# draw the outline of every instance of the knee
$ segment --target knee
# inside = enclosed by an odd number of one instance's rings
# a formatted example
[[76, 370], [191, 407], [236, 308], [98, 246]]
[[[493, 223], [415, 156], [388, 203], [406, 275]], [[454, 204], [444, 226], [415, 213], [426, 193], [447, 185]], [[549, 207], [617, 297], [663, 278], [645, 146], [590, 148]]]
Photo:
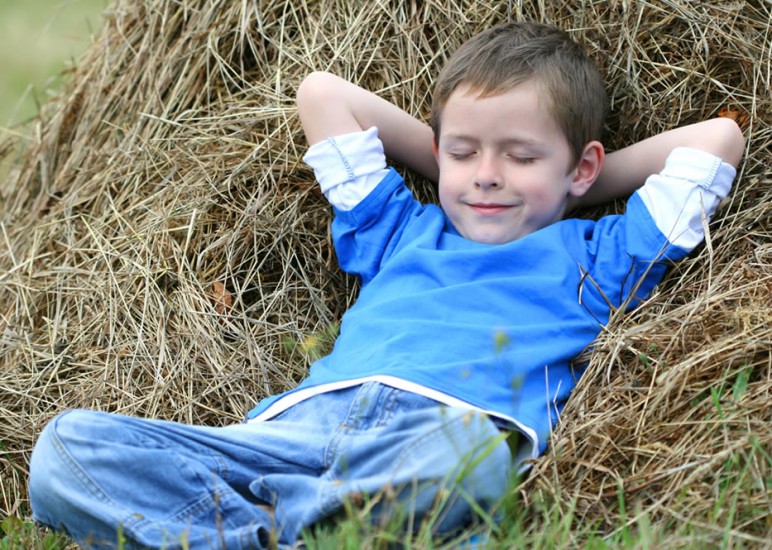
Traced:
[[40, 434], [34, 446], [30, 460], [29, 471], [29, 487], [30, 497], [33, 502], [40, 500], [38, 496], [49, 495], [54, 491], [58, 480], [67, 472], [66, 468], [61, 468], [64, 456], [72, 453], [78, 439], [83, 439], [87, 432], [86, 426], [91, 423], [90, 418], [96, 413], [92, 411], [78, 410], [71, 410], [60, 414], [53, 418], [44, 428]]
[[93, 424], [93, 417], [102, 414], [94, 411], [84, 410], [69, 410], [59, 414], [49, 421], [41, 432], [33, 449], [33, 457], [56, 448], [68, 447], [67, 443], [83, 438], [90, 429]]

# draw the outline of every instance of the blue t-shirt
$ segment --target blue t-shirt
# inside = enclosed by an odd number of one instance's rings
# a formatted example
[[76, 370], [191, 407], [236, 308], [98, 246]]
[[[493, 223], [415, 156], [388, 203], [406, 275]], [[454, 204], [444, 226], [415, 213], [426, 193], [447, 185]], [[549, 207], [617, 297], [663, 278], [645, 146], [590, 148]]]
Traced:
[[[589, 347], [615, 310], [634, 307], [661, 279], [669, 262], [683, 258], [689, 252], [668, 242], [649, 209], [660, 199], [638, 192], [629, 199], [625, 214], [604, 217], [598, 221], [574, 219], [563, 220], [509, 243], [493, 245], [474, 242], [461, 237], [438, 206], [418, 203], [398, 173], [390, 169], [380, 183], [350, 210], [335, 209], [333, 237], [341, 269], [359, 276], [362, 285], [357, 301], [343, 317], [339, 336], [331, 353], [313, 364], [308, 377], [294, 390], [264, 400], [248, 414], [250, 419], [265, 419], [309, 395], [374, 380], [433, 397], [442, 402], [479, 409], [521, 430], [533, 444], [525, 454], [535, 457], [545, 449], [551, 429], [583, 370], [573, 360]], [[734, 169], [711, 156], [718, 171], [709, 164], [697, 171], [700, 179], [687, 186], [709, 190], [715, 177], [726, 191], [734, 175]], [[692, 165], [674, 161], [670, 176], [692, 178]], [[679, 184], [674, 180], [651, 183], [667, 191]]]
[[340, 334], [330, 355], [315, 362], [301, 388], [356, 378], [382, 375], [406, 380], [453, 396], [469, 404], [532, 428], [536, 432], [541, 447], [581, 372], [570, 362], [593, 341], [608, 319], [610, 308], [620, 308], [627, 297], [644, 297], [661, 278], [666, 266], [661, 261], [680, 259], [686, 252], [667, 243], [640, 200], [632, 199], [625, 216], [608, 216], [597, 222], [575, 219], [562, 221], [505, 245], [480, 244], [460, 237], [438, 206], [417, 203], [397, 173], [392, 170], [380, 185], [352, 211], [336, 212], [332, 234], [342, 270], [361, 276], [362, 286], [357, 301], [343, 317]]

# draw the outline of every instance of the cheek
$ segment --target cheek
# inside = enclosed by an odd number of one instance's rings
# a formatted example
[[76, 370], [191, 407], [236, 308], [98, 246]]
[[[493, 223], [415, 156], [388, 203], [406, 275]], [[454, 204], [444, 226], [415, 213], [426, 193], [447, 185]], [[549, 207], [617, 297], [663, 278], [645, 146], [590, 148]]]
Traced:
[[451, 178], [444, 177], [440, 176], [438, 184], [438, 196], [441, 206], [445, 208], [452, 205], [456, 200], [458, 196], [457, 186]]
[[538, 207], [543, 207], [555, 201], [555, 196], [553, 188], [541, 181], [536, 181], [526, 187], [521, 191], [527, 196], [527, 201], [531, 206]]
[[440, 186], [438, 193], [439, 204], [445, 215], [452, 219], [455, 219], [455, 214], [454, 201], [449, 193]]
[[567, 187], [564, 183], [565, 175], [546, 171], [544, 173], [534, 174], [526, 180], [522, 179], [522, 191], [528, 195], [532, 205], [548, 206], [559, 202], [567, 196]]

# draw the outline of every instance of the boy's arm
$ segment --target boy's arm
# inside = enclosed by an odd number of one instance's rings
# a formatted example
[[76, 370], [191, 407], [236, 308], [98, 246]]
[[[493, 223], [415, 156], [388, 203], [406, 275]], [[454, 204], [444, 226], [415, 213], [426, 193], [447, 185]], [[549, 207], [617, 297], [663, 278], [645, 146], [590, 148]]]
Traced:
[[744, 148], [744, 140], [741, 130], [733, 120], [725, 118], [715, 118], [664, 132], [607, 155], [604, 166], [597, 180], [584, 196], [580, 197], [572, 206], [581, 207], [595, 205], [617, 198], [629, 195], [641, 186], [649, 176], [661, 171], [669, 154], [677, 147], [688, 147], [698, 149], [714, 155], [735, 167], [739, 164]]
[[[406, 166], [432, 181], [437, 181], [439, 173], [432, 147], [433, 135], [430, 127], [391, 103], [360, 87], [329, 73], [315, 72], [306, 77], [298, 90], [297, 101], [300, 119], [308, 141], [312, 145], [329, 137], [362, 130], [374, 126], [378, 127], [386, 156]], [[660, 172], [667, 157], [676, 147], [692, 147], [715, 155], [735, 167], [739, 164], [744, 148], [744, 138], [737, 124], [732, 119], [716, 118], [661, 133], [607, 155], [600, 175], [589, 191], [569, 204], [569, 209], [590, 206], [630, 195], [643, 184], [648, 176]]]
[[330, 137], [361, 131], [376, 126], [387, 157], [406, 166], [433, 181], [437, 181], [438, 171], [432, 148], [432, 132], [430, 127], [386, 100], [360, 87], [330, 73], [314, 72], [305, 77], [298, 90], [296, 99], [301, 123], [309, 145], [313, 145]]

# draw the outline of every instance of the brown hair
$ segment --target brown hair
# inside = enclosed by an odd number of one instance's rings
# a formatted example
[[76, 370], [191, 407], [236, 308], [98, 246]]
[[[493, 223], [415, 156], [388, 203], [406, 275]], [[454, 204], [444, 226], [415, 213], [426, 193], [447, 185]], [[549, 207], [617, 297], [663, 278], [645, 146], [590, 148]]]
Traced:
[[574, 163], [578, 160], [585, 145], [590, 141], [600, 139], [605, 121], [607, 98], [602, 77], [584, 49], [565, 32], [553, 26], [534, 22], [518, 22], [495, 26], [475, 36], [460, 47], [451, 57], [436, 81], [432, 105], [431, 124], [437, 146], [439, 141], [442, 111], [452, 93], [461, 86], [467, 86], [484, 97], [505, 93], [527, 80], [535, 78], [544, 89], [550, 99], [549, 109], [571, 146]]

